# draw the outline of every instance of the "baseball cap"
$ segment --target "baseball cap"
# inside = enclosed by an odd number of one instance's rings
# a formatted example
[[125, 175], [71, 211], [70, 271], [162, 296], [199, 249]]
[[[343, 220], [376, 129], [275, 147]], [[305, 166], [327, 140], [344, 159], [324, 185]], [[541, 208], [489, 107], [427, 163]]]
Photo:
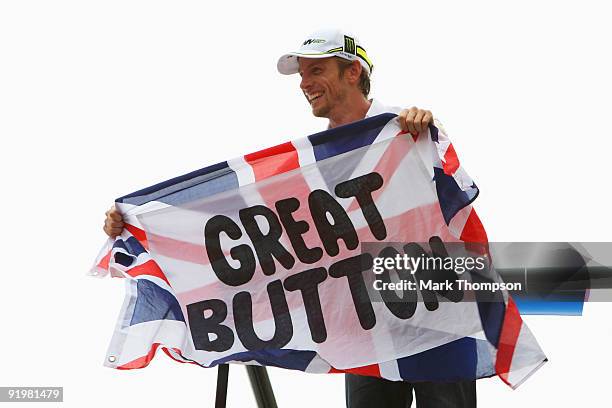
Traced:
[[311, 58], [327, 58], [335, 56], [351, 61], [358, 60], [366, 71], [371, 74], [373, 66], [366, 53], [365, 49], [356, 37], [337, 29], [328, 29], [315, 32], [308, 36], [297, 51], [288, 53], [280, 57], [277, 64], [278, 71], [282, 74], [289, 75], [299, 72], [298, 57]]

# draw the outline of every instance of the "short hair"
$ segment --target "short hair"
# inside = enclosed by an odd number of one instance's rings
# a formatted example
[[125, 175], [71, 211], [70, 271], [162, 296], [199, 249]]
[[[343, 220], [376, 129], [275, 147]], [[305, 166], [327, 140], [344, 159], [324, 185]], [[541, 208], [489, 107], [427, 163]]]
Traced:
[[[362, 69], [358, 83], [358, 87], [361, 91], [365, 98], [367, 99], [370, 92], [370, 78], [368, 73], [366, 69], [362, 67]], [[339, 67], [339, 71], [340, 77], [342, 77], [347, 68], [352, 65], [353, 61], [351, 61], [338, 57], [333, 58], [337, 61]]]

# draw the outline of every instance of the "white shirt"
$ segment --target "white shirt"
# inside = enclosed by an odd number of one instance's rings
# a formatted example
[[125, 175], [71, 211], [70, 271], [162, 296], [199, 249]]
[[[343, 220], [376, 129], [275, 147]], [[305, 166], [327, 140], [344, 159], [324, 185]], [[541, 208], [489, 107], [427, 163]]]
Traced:
[[371, 104], [369, 109], [366, 114], [365, 118], [367, 118], [378, 115], [384, 113], [391, 113], [398, 114], [402, 109], [401, 107], [387, 106], [375, 99], [371, 99]]

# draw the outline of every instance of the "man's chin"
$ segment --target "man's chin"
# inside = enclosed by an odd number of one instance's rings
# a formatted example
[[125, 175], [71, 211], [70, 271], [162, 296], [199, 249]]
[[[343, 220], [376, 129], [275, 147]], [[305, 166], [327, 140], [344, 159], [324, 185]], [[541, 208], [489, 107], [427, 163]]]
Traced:
[[329, 118], [328, 117], [329, 113], [329, 109], [326, 107], [312, 107], [312, 112], [315, 117]]

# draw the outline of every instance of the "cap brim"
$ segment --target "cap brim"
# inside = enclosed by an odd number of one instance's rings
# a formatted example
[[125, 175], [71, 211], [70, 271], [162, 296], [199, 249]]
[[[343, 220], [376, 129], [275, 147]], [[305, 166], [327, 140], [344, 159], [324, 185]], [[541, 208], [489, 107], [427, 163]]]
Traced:
[[307, 58], [327, 58], [335, 56], [334, 54], [330, 53], [331, 54], [326, 53], [322, 54], [321, 53], [311, 54], [305, 53], [293, 52], [284, 55], [280, 57], [277, 63], [277, 68], [280, 73], [286, 75], [291, 75], [299, 72], [299, 68], [298, 57]]

